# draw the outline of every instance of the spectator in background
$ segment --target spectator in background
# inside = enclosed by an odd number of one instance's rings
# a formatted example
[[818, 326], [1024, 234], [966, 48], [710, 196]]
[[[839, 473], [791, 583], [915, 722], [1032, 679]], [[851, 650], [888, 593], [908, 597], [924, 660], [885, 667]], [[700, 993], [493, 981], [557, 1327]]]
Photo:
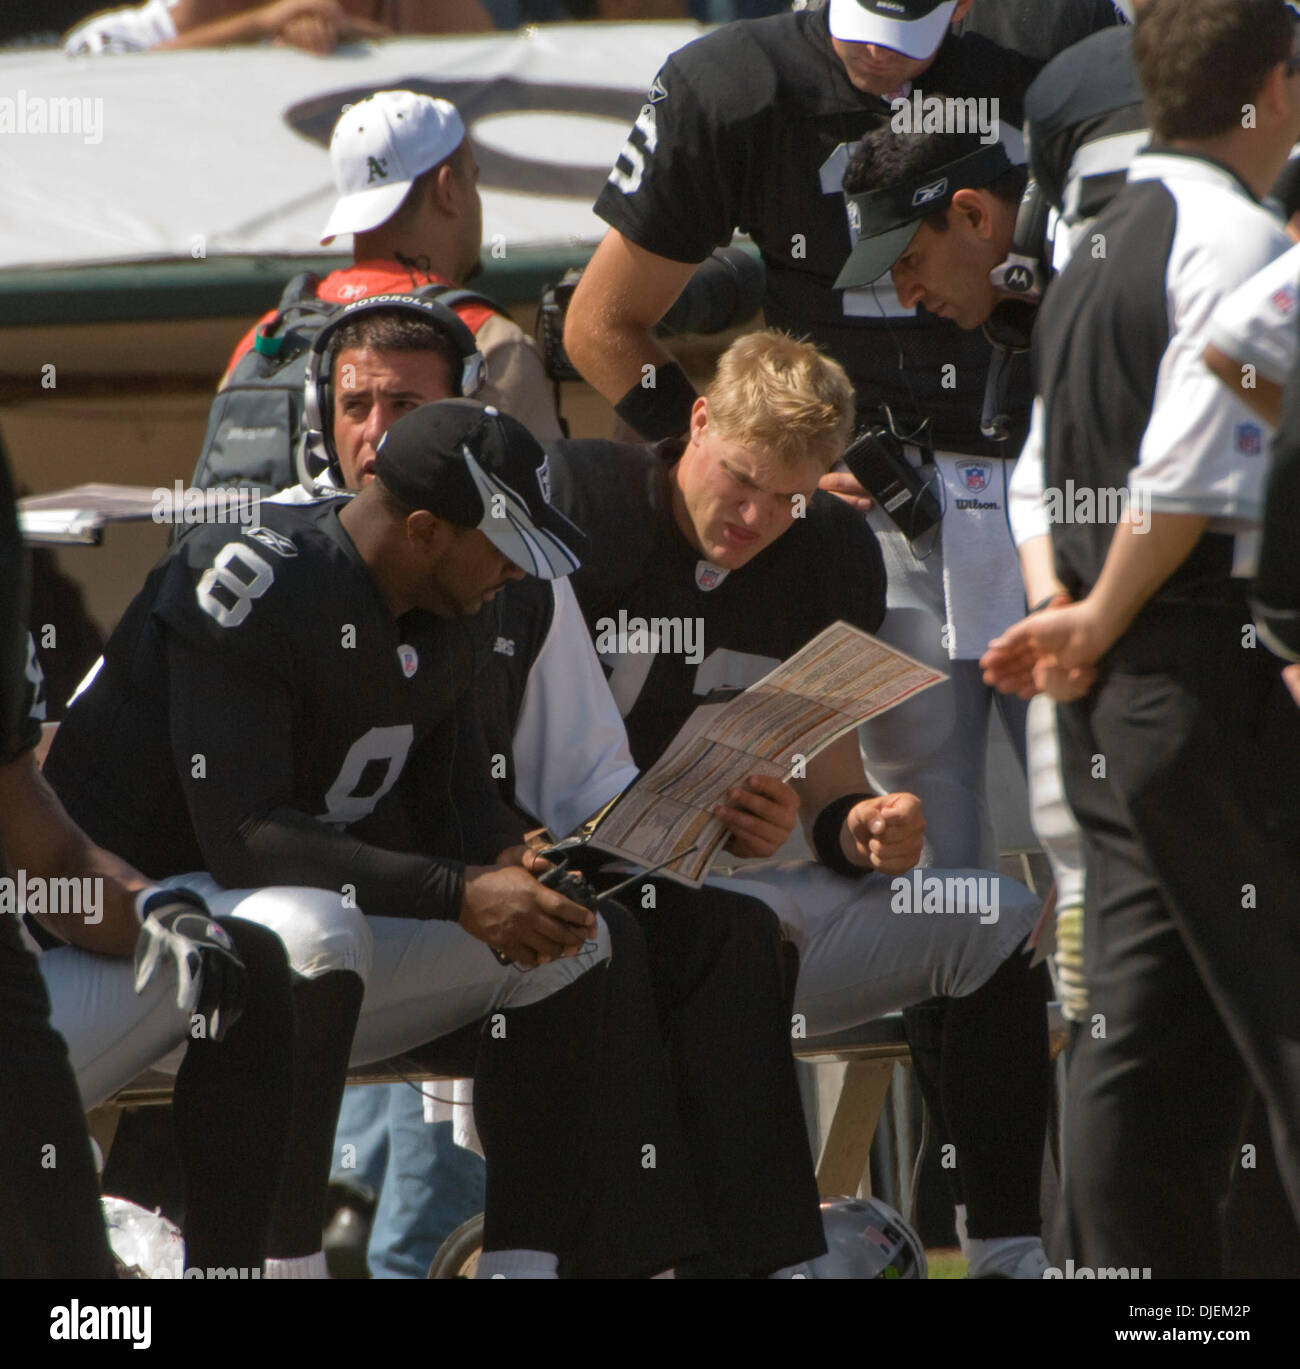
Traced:
[[[322, 245], [350, 232], [353, 238], [353, 266], [330, 273], [321, 282], [318, 295], [329, 302], [348, 303], [374, 295], [408, 292], [429, 284], [458, 286], [478, 273], [482, 238], [482, 206], [477, 186], [478, 169], [461, 116], [450, 102], [402, 90], [382, 91], [355, 105], [340, 118], [331, 136], [331, 159], [339, 198], [323, 232]], [[482, 296], [451, 305], [475, 335], [487, 366], [488, 382], [475, 397], [516, 417], [540, 442], [562, 437], [549, 381], [541, 359], [519, 326]], [[253, 345], [255, 326], [237, 343], [226, 373]], [[379, 166], [379, 181], [373, 180], [372, 167]]]
[[148, 0], [144, 4], [105, 11], [86, 19], [64, 37], [63, 48], [71, 55], [227, 46], [271, 41], [323, 56], [345, 42], [404, 34], [441, 34], [490, 31], [494, 25], [478, 0], [275, 0], [267, 4], [250, 6], [242, 0]]

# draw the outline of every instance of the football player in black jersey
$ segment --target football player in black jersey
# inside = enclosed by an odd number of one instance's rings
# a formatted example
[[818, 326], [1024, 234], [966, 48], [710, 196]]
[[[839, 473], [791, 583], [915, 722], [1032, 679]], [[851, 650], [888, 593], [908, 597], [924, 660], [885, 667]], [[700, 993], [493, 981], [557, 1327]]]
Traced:
[[[872, 531], [838, 500], [816, 489], [818, 477], [840, 452], [852, 402], [844, 371], [807, 345], [770, 332], [743, 337], [724, 353], [709, 393], [694, 406], [689, 437], [650, 448], [593, 441], [559, 442], [548, 447], [556, 502], [588, 529], [589, 543], [574, 585], [641, 765], [652, 763], [695, 707], [750, 685], [836, 619], [873, 632], [882, 620], [884, 591], [879, 552]], [[901, 915], [898, 878], [917, 864], [924, 822], [915, 795], [870, 793], [852, 734], [808, 764], [800, 815], [819, 861], [748, 867], [720, 885], [759, 897], [775, 910], [801, 956], [795, 1004], [812, 1033], [846, 1028], [939, 993], [942, 997], [942, 1089], [930, 1100], [939, 1119], [953, 1129], [969, 1230], [972, 1273], [1035, 1276], [1046, 1265], [1039, 1240], [1038, 1183], [1048, 1091], [1043, 987], [1019, 952], [1039, 912], [1034, 898], [1014, 881], [968, 872], [998, 888], [1002, 914], [988, 926], [957, 915], [914, 921]], [[793, 826], [796, 805], [771, 802], [765, 813], [772, 825]], [[658, 639], [639, 643], [617, 624], [659, 622]], [[674, 644], [673, 625], [699, 624], [694, 653]]]
[[[638, 1132], [637, 1183], [624, 1179], [627, 1201], [553, 1182], [555, 1175], [619, 1162], [584, 1150], [606, 1133], [590, 1121], [607, 950], [606, 928], [586, 910], [541, 887], [508, 850], [523, 824], [498, 803], [471, 693], [481, 619], [471, 616], [520, 572], [517, 562], [551, 577], [574, 564], [556, 530], [573, 528], [548, 510], [541, 448], [508, 418], [461, 401], [429, 406], [395, 423], [376, 452], [375, 481], [349, 502], [263, 507], [263, 525], [235, 533], [200, 527], [178, 549], [133, 607], [106, 652], [106, 666], [69, 712], [62, 776], [103, 826], [115, 819], [120, 843], [144, 848], [157, 865], [183, 866], [198, 854], [227, 887], [256, 879], [331, 887], [334, 908], [372, 908], [361, 936], [373, 931], [374, 964], [351, 1058], [357, 1062], [385, 1057], [492, 1017], [491, 1030], [475, 1042], [476, 1114], [489, 1162], [489, 1206], [480, 1276], [578, 1272], [593, 1265], [632, 1274], [684, 1261], [703, 1247], [697, 1224], [673, 1195], [680, 1171], [671, 1117]], [[338, 956], [349, 950], [363, 972], [357, 931], [335, 922], [331, 939], [312, 939], [320, 918], [301, 890], [278, 890], [278, 919], [265, 910], [266, 895], [221, 886], [198, 878], [213, 903], [274, 922], [312, 985], [345, 977]], [[165, 673], [176, 798], [164, 809], [151, 796], [108, 790], [97, 761], [119, 736], [143, 741], [134, 718], [158, 710], [147, 683]], [[621, 1127], [645, 1115], [657, 1068], [635, 1032], [609, 1057], [633, 1066], [600, 1075], [601, 1096]], [[793, 1262], [821, 1249], [813, 1181], [795, 1108], [794, 1136], [807, 1192], [803, 1222], [789, 1222], [780, 1204], [768, 1216], [770, 1251]], [[307, 1032], [316, 1065], [309, 1102], [343, 1079], [337, 1063], [338, 1017]], [[291, 1175], [295, 1239], [305, 1240], [311, 1172]], [[782, 982], [773, 924], [772, 980], [778, 1003]], [[497, 963], [479, 941], [536, 970]], [[657, 1164], [642, 1166], [646, 1134], [657, 1144]], [[308, 1273], [320, 1265], [309, 1255], [283, 1255]], [[788, 1063], [788, 1024], [773, 1020]], [[462, 866], [461, 859], [504, 862], [491, 869]]]
[[[768, 325], [811, 336], [846, 366], [863, 411], [887, 403], [907, 432], [929, 417], [934, 442], [980, 452], [987, 447], [974, 431], [987, 363], [986, 349], [936, 319], [901, 308], [888, 292], [844, 298], [832, 287], [851, 245], [838, 191], [851, 146], [868, 131], [891, 123], [891, 97], [922, 87], [952, 96], [997, 99], [1000, 123], [1020, 124], [1020, 100], [1038, 64], [976, 33], [947, 35], [948, 24], [967, 15], [974, 0], [877, 4], [872, 0], [835, 0], [830, 6], [728, 25], [678, 50], [661, 71], [594, 208], [611, 226], [578, 286], [568, 313], [564, 344], [575, 364], [642, 437], [678, 436], [687, 426], [695, 391], [651, 332], [700, 262], [738, 230], [748, 233], [762, 251], [767, 277], [764, 313]], [[956, 387], [945, 386], [939, 368], [947, 361], [956, 366]], [[656, 368], [653, 387], [642, 384], [646, 365]]]
[[[666, 1115], [682, 1110], [693, 1186], [708, 1233], [708, 1253], [677, 1266], [679, 1275], [786, 1272], [821, 1249], [815, 1193], [789, 1045], [788, 968], [775, 917], [760, 902], [735, 891], [690, 892], [667, 880], [649, 880], [655, 907], [624, 909], [607, 909], [613, 954], [604, 1022], [605, 1079], [640, 1078], [635, 1098], [613, 1091], [599, 1109], [605, 1168], [592, 1176], [605, 1212], [619, 1218], [586, 1224], [582, 1272], [637, 1268], [619, 1248], [619, 1230], [649, 1223], [654, 1206], [641, 1172], [617, 1157], [640, 1156], [638, 1137], [657, 1136], [662, 1170], [674, 1144]], [[557, 834], [566, 834], [618, 794], [637, 776], [625, 732], [567, 578], [508, 583], [492, 604], [489, 659], [477, 678], [476, 692], [503, 797]], [[438, 399], [444, 382], [428, 363], [432, 337], [379, 324], [389, 313], [379, 308], [340, 332], [334, 366], [365, 359], [405, 401]], [[336, 388], [335, 424], [328, 438], [332, 480], [358, 490], [373, 480], [377, 446], [392, 420], [378, 401]], [[789, 824], [763, 817], [764, 795], [750, 792], [733, 814], [735, 854], [771, 854]], [[407, 1184], [423, 1172], [435, 1193], [446, 1168], [425, 1143], [423, 1168], [406, 1129], [392, 1135]], [[673, 1061], [672, 1103], [665, 1084], [661, 1101], [642, 1054], [642, 1041], [664, 1042]], [[385, 1224], [409, 1237], [418, 1217], [398, 1213]], [[781, 801], [788, 794], [762, 777], [758, 783]], [[672, 1199], [685, 1212], [696, 1204], [683, 1194]], [[744, 1180], [735, 1161], [745, 1156]]]
[[[283, 946], [265, 929], [233, 920], [212, 922], [201, 900], [186, 891], [159, 890], [137, 870], [87, 840], [43, 780], [34, 758], [44, 711], [41, 674], [28, 636], [25, 671], [5, 669], [0, 727], [0, 839], [7, 900], [20, 904], [0, 912], [3, 941], [5, 1054], [0, 1080], [7, 1173], [0, 1191], [0, 1274], [9, 1277], [105, 1277], [112, 1273], [82, 1110], [96, 1105], [177, 1046], [191, 1042], [176, 1088], [186, 1192], [186, 1266], [261, 1270], [288, 1128], [290, 1011], [288, 973]], [[22, 635], [19, 595], [24, 580], [7, 466], [0, 454], [0, 590], [5, 648]], [[28, 914], [47, 949], [34, 965], [22, 922], [22, 896], [10, 882], [27, 891]], [[56, 893], [74, 884], [92, 891], [68, 903]], [[162, 961], [173, 961], [180, 988], [158, 969]], [[231, 1166], [244, 1175], [236, 1192], [227, 1188]], [[16, 700], [8, 686], [26, 681]]]
[[[569, 356], [633, 429], [650, 440], [684, 432], [696, 393], [651, 333], [697, 263], [739, 228], [759, 247], [766, 268], [765, 320], [772, 326], [810, 337], [843, 364], [855, 385], [860, 423], [891, 426], [928, 482], [947, 486], [946, 516], [914, 546], [870, 500], [848, 471], [829, 471], [821, 485], [850, 499], [874, 521], [888, 570], [889, 613], [881, 635], [913, 656], [941, 666], [948, 679], [860, 730], [871, 781], [880, 789], [914, 792], [926, 803], [928, 848], [938, 865], [982, 867], [997, 863], [998, 843], [984, 775], [991, 714], [998, 713], [1022, 764], [1025, 705], [987, 689], [977, 664], [986, 642], [1023, 612], [1014, 552], [1005, 524], [1005, 482], [1029, 417], [1029, 368], [1019, 361], [1008, 370], [1006, 438], [987, 438], [979, 425], [990, 355], [985, 340], [898, 298], [888, 284], [837, 293], [835, 279], [851, 248], [851, 228], [836, 197], [853, 144], [872, 130], [913, 118], [927, 96], [958, 101], [987, 140], [999, 139], [1020, 159], [1023, 93], [1055, 43], [1067, 44], [1115, 18], [1102, 7], [1065, 0], [1039, 0], [1031, 6], [926, 0], [833, 0], [823, 8], [728, 25], [674, 53], [657, 77], [595, 208], [610, 226], [572, 300], [565, 336]], [[931, 1071], [918, 1009], [904, 1015], [919, 1076]]]
[[[321, 1212], [335, 1115], [373, 945], [377, 971], [371, 979], [372, 1060], [443, 1035], [496, 1009], [509, 1010], [509, 1034], [480, 1060], [480, 1123], [493, 1158], [502, 1216], [490, 1209], [488, 1246], [509, 1267], [511, 1250], [556, 1252], [563, 1213], [551, 1181], [568, 1160], [562, 1133], [509, 1103], [535, 1086], [517, 1077], [553, 1077], [547, 1106], [580, 1117], [590, 1087], [588, 1034], [599, 1002], [604, 945], [592, 914], [540, 885], [508, 855], [523, 827], [498, 801], [471, 697], [476, 645], [471, 616], [521, 569], [477, 524], [483, 521], [516, 557], [550, 576], [573, 565], [529, 466], [523, 504], [490, 472], [543, 462], [539, 448], [511, 422], [471, 406], [398, 431], [384, 445], [389, 479], [356, 500], [293, 508], [264, 504], [259, 526], [198, 526], [154, 574], [110, 641], [102, 669], [68, 712], [47, 762], [51, 779], [90, 828], [156, 877], [198, 871], [200, 891], [281, 932], [295, 969], [300, 1036], [295, 1113], [298, 1140], [277, 1223], [277, 1255], [298, 1272], [320, 1272]], [[519, 1117], [530, 1128], [528, 1145], [510, 1145]], [[142, 763], [154, 772], [148, 789], [131, 782]], [[131, 773], [114, 762], [129, 750]]]

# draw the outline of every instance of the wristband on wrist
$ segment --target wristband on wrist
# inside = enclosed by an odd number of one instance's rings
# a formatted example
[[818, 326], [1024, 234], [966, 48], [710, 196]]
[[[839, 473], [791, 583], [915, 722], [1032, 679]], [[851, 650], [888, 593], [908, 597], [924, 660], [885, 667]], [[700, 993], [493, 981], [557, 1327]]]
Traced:
[[819, 860], [827, 869], [845, 876], [856, 878], [874, 872], [871, 866], [857, 866], [845, 856], [840, 840], [840, 832], [849, 811], [861, 801], [876, 796], [869, 792], [847, 794], [832, 801], [820, 811], [813, 825], [812, 845]]
[[689, 429], [691, 411], [698, 394], [680, 366], [675, 361], [655, 368], [652, 385], [646, 386], [639, 382], [630, 389], [614, 407], [617, 415], [646, 440], [653, 442], [685, 433]]

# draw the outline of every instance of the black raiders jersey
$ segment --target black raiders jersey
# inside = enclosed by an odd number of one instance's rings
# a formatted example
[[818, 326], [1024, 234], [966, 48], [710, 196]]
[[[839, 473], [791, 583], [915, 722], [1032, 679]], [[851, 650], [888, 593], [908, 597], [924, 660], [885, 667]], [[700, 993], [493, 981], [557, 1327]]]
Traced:
[[[810, 337], [846, 366], [864, 409], [876, 414], [881, 400], [890, 404], [904, 432], [929, 415], [936, 447], [999, 456], [1003, 450], [978, 432], [990, 348], [979, 331], [963, 332], [946, 320], [901, 306], [888, 278], [861, 291], [836, 291], [832, 285], [851, 248], [841, 184], [851, 148], [865, 134], [891, 122], [890, 102], [855, 90], [831, 46], [826, 13], [807, 11], [728, 24], [677, 51], [662, 69], [595, 206], [596, 213], [640, 247], [678, 262], [699, 262], [741, 230], [759, 246], [766, 268], [765, 318], [767, 325]], [[933, 64], [916, 83], [921, 92], [998, 99], [998, 121], [1020, 127], [1022, 96], [1039, 65], [975, 33], [946, 37]], [[1028, 416], [1029, 389], [1026, 375], [1013, 411]]]
[[151, 575], [106, 647], [102, 665], [67, 711], [46, 764], [47, 776], [75, 820], [95, 839], [156, 879], [205, 867], [228, 888], [270, 884], [353, 885], [360, 909], [381, 916], [456, 917], [459, 905], [460, 861], [490, 861], [523, 830], [495, 795], [472, 688], [484, 630], [479, 620], [443, 619], [415, 610], [394, 621], [338, 516], [345, 499], [304, 505], [261, 504], [261, 526], [207, 525], [194, 528]]
[[581, 568], [572, 575], [573, 586], [627, 729], [633, 757], [641, 769], [651, 765], [697, 705], [725, 700], [763, 677], [825, 627], [840, 619], [873, 633], [884, 617], [886, 580], [880, 551], [870, 527], [833, 496], [817, 492], [787, 532], [740, 570], [725, 572], [703, 560], [678, 528], [672, 509], [670, 468], [682, 442], [672, 441], [648, 448], [587, 439], [549, 444], [553, 503], [588, 534]]
[[976, 0], [968, 14], [953, 26], [957, 34], [978, 33], [1005, 48], [1011, 49], [1041, 63], [1093, 33], [1123, 23], [1112, 0]]

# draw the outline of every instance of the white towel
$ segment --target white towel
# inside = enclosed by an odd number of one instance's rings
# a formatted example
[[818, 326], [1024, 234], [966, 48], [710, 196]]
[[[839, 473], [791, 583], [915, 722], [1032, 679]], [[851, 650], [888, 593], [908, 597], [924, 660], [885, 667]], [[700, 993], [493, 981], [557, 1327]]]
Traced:
[[948, 629], [947, 651], [950, 659], [978, 659], [986, 651], [989, 641], [1025, 615], [1025, 601], [1019, 566], [1007, 521], [1004, 461], [940, 452], [934, 456], [944, 484], [946, 504], [942, 527], [943, 580]]
[[475, 1124], [473, 1112], [473, 1080], [465, 1078], [452, 1080], [429, 1081], [422, 1084], [424, 1119], [427, 1124], [450, 1120], [453, 1124], [453, 1138], [457, 1144], [481, 1156], [483, 1152]]

